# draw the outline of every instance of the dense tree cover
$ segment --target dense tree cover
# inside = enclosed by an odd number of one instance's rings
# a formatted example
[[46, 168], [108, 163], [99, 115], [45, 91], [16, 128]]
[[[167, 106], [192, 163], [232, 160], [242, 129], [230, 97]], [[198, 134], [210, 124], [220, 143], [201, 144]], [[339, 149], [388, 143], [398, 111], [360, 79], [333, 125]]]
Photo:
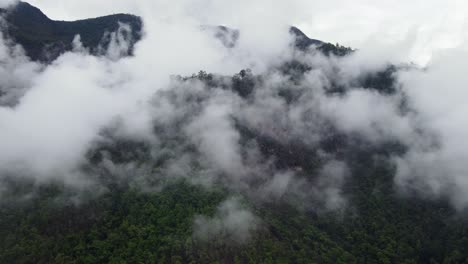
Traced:
[[89, 199], [76, 204], [68, 202], [61, 187], [52, 185], [40, 189], [33, 197], [21, 202], [2, 204], [0, 212], [0, 263], [7, 263], [463, 263], [467, 261], [468, 232], [467, 225], [443, 202], [431, 202], [415, 199], [401, 199], [393, 194], [389, 181], [390, 169], [381, 163], [371, 164], [367, 162], [356, 166], [357, 179], [348, 183], [347, 190], [354, 206], [339, 213], [320, 214], [299, 210], [285, 203], [250, 204], [262, 221], [262, 227], [248, 244], [227, 244], [221, 239], [214, 239], [207, 242], [199, 242], [192, 236], [193, 218], [198, 214], [212, 215], [216, 207], [228, 194], [222, 189], [207, 189], [184, 182], [170, 183], [159, 192], [144, 192], [133, 188], [118, 189], [94, 199]]
[[[244, 193], [239, 193], [221, 186], [208, 188], [186, 180], [163, 180], [145, 188], [130, 181], [120, 181], [110, 178], [100, 179], [106, 190], [100, 193], [93, 191], [74, 191], [58, 183], [37, 186], [27, 181], [5, 180], [2, 184], [9, 191], [4, 193], [0, 207], [0, 263], [467, 263], [468, 225], [465, 214], [456, 211], [444, 200], [425, 200], [411, 194], [400, 195], [393, 185], [394, 167], [388, 160], [391, 154], [405, 151], [403, 147], [395, 143], [372, 146], [338, 133], [323, 141], [320, 149], [337, 155], [349, 165], [352, 176], [347, 178], [343, 191], [349, 205], [337, 211], [322, 211], [300, 206], [301, 201], [293, 203], [285, 197], [269, 202], [259, 201]], [[260, 228], [255, 231], [250, 240], [240, 243], [229, 242], [222, 237], [213, 237], [207, 240], [201, 240], [194, 236], [194, 219], [200, 215], [213, 216], [221, 202], [233, 195], [243, 197], [243, 202], [260, 220]], [[265, 157], [275, 157], [275, 166], [282, 168], [300, 167], [312, 175], [321, 162], [315, 151], [297, 142], [282, 143], [263, 135], [259, 135], [238, 123], [238, 129], [242, 134], [241, 144], [255, 139]], [[94, 165], [106, 158], [118, 164], [133, 161], [148, 162], [149, 150], [143, 143], [115, 140], [102, 144], [88, 154], [88, 158]], [[231, 83], [223, 87], [248, 98], [262, 78], [245, 69], [232, 77], [214, 75], [203, 72], [186, 78], [178, 77], [185, 81], [199, 80], [216, 89], [218, 82]], [[382, 81], [374, 80], [379, 91], [388, 93], [388, 75], [382, 73]], [[291, 102], [295, 97], [279, 94]], [[162, 166], [158, 160], [153, 166]], [[142, 175], [130, 175], [136, 179]]]
[[[87, 156], [90, 174], [99, 176], [98, 185], [88, 190], [75, 190], [59, 182], [37, 183], [16, 177], [2, 177], [0, 207], [0, 263], [468, 263], [468, 225], [465, 214], [454, 211], [447, 201], [422, 199], [410, 193], [400, 194], [393, 184], [395, 168], [388, 160], [392, 154], [404, 152], [406, 148], [394, 142], [372, 146], [351, 135], [343, 135], [324, 123], [329, 135], [320, 142], [320, 150], [348, 163], [352, 177], [347, 178], [342, 191], [349, 204], [340, 210], [330, 211], [315, 210], [299, 201], [291, 202], [291, 197], [284, 197], [268, 202], [256, 200], [244, 193], [218, 185], [207, 187], [185, 179], [160, 178], [143, 184], [134, 182], [146, 177], [145, 171], [135, 171], [127, 178], [114, 178], [110, 173], [96, 172], [94, 167], [107, 159], [116, 164], [135, 162], [142, 164], [149, 163], [150, 172], [156, 173], [174, 153], [150, 161], [151, 149], [143, 143], [112, 138], [94, 147]], [[11, 32], [35, 60], [45, 46], [54, 43], [69, 45], [75, 33], [82, 33], [83, 42], [91, 47], [98, 45], [104, 30], [116, 29], [116, 20], [132, 22], [136, 17], [116, 16], [73, 22], [60, 22], [52, 21], [26, 4], [20, 4], [18, 12], [26, 12], [28, 19], [23, 16], [12, 18], [17, 26]], [[251, 239], [241, 243], [231, 242], [216, 236], [204, 241], [194, 235], [194, 219], [198, 216], [215, 216], [218, 205], [231, 196], [240, 197], [243, 206], [250, 209], [260, 220], [259, 228], [253, 232]], [[316, 150], [298, 141], [279, 142], [270, 136], [258, 133], [240, 122], [236, 122], [236, 128], [241, 135], [240, 144], [256, 142], [262, 155], [273, 160], [277, 169], [300, 168], [305, 174], [314, 175], [322, 161]], [[189, 77], [173, 77], [180, 82], [200, 82], [210, 89], [228, 89], [246, 100], [251, 99], [257, 87], [264, 82], [263, 76], [258, 76], [246, 69], [233, 76], [221, 76], [202, 71]], [[358, 77], [353, 85], [385, 94], [393, 94], [396, 90], [393, 74], [397, 69], [394, 65], [382, 71]], [[305, 52], [311, 45], [327, 56], [344, 56], [350, 53], [351, 49], [310, 39], [296, 28], [290, 30], [297, 36], [296, 47]], [[312, 70], [312, 66], [299, 61], [290, 61], [273, 69], [288, 77], [291, 85], [298, 84], [305, 73]], [[285, 87], [276, 95], [290, 105], [301, 98], [300, 89]], [[174, 133], [169, 133], [160, 144], [167, 148], [177, 148], [186, 143]], [[346, 88], [333, 84], [329, 93], [344, 93]], [[113, 137], [104, 131], [102, 137]], [[61, 46], [60, 51], [68, 49]]]
[[0, 259], [1, 263], [122, 263], [146, 263], [171, 262], [182, 257], [188, 257], [185, 251], [191, 243], [191, 235], [192, 217], [197, 214], [210, 214], [225, 195], [219, 191], [208, 191], [182, 182], [169, 185], [160, 192], [145, 193], [137, 190], [114, 190], [101, 197], [78, 204], [64, 204], [60, 201], [63, 197], [57, 186], [50, 186], [39, 191], [34, 199], [26, 201], [22, 204], [9, 204], [8, 208], [2, 207], [0, 220], [2, 237]]

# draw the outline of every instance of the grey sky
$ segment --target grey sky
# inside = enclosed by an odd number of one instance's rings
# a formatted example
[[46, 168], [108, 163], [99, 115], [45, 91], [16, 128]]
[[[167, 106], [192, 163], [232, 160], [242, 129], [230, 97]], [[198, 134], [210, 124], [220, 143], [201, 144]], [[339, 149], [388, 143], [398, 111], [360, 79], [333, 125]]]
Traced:
[[244, 24], [257, 29], [268, 30], [267, 27], [289, 24], [297, 25], [312, 37], [361, 49], [379, 46], [383, 49], [391, 49], [404, 59], [424, 64], [428, 62], [433, 52], [437, 52], [441, 49], [457, 47], [465, 43], [467, 34], [468, 2], [463, 0], [381, 0], [377, 1], [365, 0], [330, 0], [326, 1], [308, 0], [275, 1], [259, 0], [220, 1], [206, 0], [183, 0], [179, 1], [155, 0], [69, 0], [65, 1], [49, 0], [30, 0], [30, 2], [44, 10], [52, 18], [65, 20], [99, 16], [106, 14], [120, 12], [132, 13], [165, 19], [174, 19], [183, 14], [192, 18], [192, 23], [213, 24], [225, 24], [240, 28]]

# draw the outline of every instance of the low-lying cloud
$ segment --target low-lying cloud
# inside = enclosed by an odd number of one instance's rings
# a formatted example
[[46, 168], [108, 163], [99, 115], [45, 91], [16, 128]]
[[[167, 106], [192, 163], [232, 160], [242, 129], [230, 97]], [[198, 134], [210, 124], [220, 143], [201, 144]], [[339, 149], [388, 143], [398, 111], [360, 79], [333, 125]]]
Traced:
[[252, 234], [259, 229], [261, 223], [260, 219], [242, 205], [237, 198], [230, 198], [219, 205], [215, 214], [213, 217], [201, 216], [197, 216], [194, 221], [194, 237], [202, 241], [223, 241], [224, 243], [239, 244], [247, 242], [252, 238]]
[[[390, 152], [390, 161], [396, 166], [395, 185], [402, 193], [413, 192], [431, 199], [448, 198], [457, 209], [462, 210], [468, 206], [468, 166], [464, 161], [468, 156], [468, 147], [463, 139], [468, 132], [466, 98], [468, 80], [465, 76], [467, 54], [462, 48], [443, 53], [422, 69], [411, 65], [396, 65], [390, 76], [398, 81], [379, 91], [378, 84], [364, 85], [366, 78], [387, 70], [394, 56], [380, 56], [384, 51], [356, 51], [345, 57], [325, 56], [312, 47], [306, 54], [292, 48], [293, 37], [288, 33], [288, 21], [279, 20], [268, 26], [271, 17], [259, 24], [255, 16], [260, 10], [251, 10], [246, 17], [227, 17], [237, 23], [240, 35], [236, 46], [228, 47], [201, 26], [214, 21], [187, 14], [189, 5], [177, 5], [172, 17], [145, 16], [144, 38], [134, 46], [133, 56], [128, 56], [131, 41], [123, 36], [132, 29], [122, 23], [118, 32], [108, 32], [112, 44], [99, 57], [90, 55], [77, 36], [74, 41], [74, 51], [63, 54], [49, 65], [32, 62], [24, 55], [24, 51], [2, 35], [0, 49], [0, 177], [21, 175], [42, 182], [59, 180], [73, 186], [84, 181], [102, 184], [90, 174], [106, 173], [119, 179], [134, 180], [144, 189], [156, 186], [146, 186], [148, 179], [186, 178], [194, 183], [209, 186], [220, 185], [251, 200], [252, 204], [275, 202], [288, 203], [305, 210], [322, 211], [338, 211], [350, 205], [343, 188], [353, 175], [348, 153], [353, 143], [363, 148], [380, 147], [387, 143], [402, 145], [403, 152]], [[194, 222], [195, 236], [204, 239], [221, 236], [237, 242], [246, 242], [258, 225], [258, 218], [235, 198], [221, 204], [214, 217], [199, 216]], [[146, 14], [162, 3], [140, 5], [124, 2], [135, 7], [147, 6]], [[115, 159], [113, 150], [103, 150], [109, 145], [124, 154]], [[309, 69], [303, 72], [291, 66], [293, 61]], [[121, 141], [131, 145], [120, 148]], [[222, 8], [213, 2], [214, 9]]]

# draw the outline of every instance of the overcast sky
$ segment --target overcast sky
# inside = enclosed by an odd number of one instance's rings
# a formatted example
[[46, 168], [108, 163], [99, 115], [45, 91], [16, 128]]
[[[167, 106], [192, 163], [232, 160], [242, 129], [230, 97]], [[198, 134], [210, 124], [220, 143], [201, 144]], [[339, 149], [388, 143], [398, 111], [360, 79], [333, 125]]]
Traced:
[[311, 37], [356, 48], [391, 49], [407, 60], [423, 64], [427, 63], [433, 53], [442, 49], [462, 46], [467, 38], [468, 1], [460, 0], [375, 0], [329, 0], [325, 1], [309, 0], [276, 1], [258, 0], [221, 1], [207, 0], [181, 0], [177, 1], [157, 0], [69, 0], [65, 1], [49, 0], [30, 0], [29, 2], [40, 8], [53, 19], [69, 20], [99, 16], [111, 13], [123, 12], [169, 19], [178, 17], [183, 14], [203, 24], [224, 24], [236, 27], [239, 23], [248, 24], [254, 27], [263, 27], [283, 23], [297, 25]]

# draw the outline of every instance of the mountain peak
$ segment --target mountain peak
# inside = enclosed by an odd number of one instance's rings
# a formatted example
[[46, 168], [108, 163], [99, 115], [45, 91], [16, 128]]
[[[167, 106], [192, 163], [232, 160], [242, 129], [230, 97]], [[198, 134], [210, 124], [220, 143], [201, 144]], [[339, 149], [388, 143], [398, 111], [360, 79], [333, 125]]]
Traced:
[[[122, 23], [130, 25], [132, 29], [132, 34], [131, 39], [135, 42], [141, 39], [142, 25], [142, 21], [140, 17], [128, 14], [114, 14], [95, 18], [91, 18], [74, 21], [62, 21], [52, 20], [38, 8], [26, 2], [19, 1], [16, 5], [13, 5], [6, 9], [0, 9], [0, 14], [3, 14], [7, 23], [7, 28], [1, 30], [5, 33], [17, 43], [23, 46], [27, 54], [31, 59], [46, 62], [52, 61], [64, 52], [72, 50], [72, 41], [76, 35], [80, 35], [83, 45], [89, 49], [92, 54], [97, 54], [103, 50], [98, 47], [105, 47], [108, 43], [103, 38], [108, 32], [116, 32]], [[340, 47], [318, 40], [310, 38], [297, 27], [291, 26], [288, 32], [295, 38], [295, 46], [298, 50], [306, 51], [312, 46], [314, 46], [325, 55], [333, 54], [339, 56], [347, 55], [352, 49]], [[215, 37], [221, 40], [226, 47], [230, 48], [234, 47], [240, 36], [240, 31], [223, 26], [202, 26], [202, 29], [212, 31]]]
[[100, 17], [74, 21], [58, 21], [48, 18], [40, 9], [25, 2], [18, 2], [17, 4], [1, 11], [5, 14], [5, 19], [7, 23], [7, 29], [1, 29], [17, 43], [22, 45], [29, 57], [33, 60], [48, 62], [52, 61], [62, 53], [72, 49], [72, 41], [76, 35], [80, 35], [84, 46], [90, 49], [91, 53], [97, 53], [99, 45], [105, 46], [106, 42], [103, 38], [106, 33], [117, 31], [121, 22], [130, 25], [132, 29], [132, 40], [137, 41], [141, 38], [142, 22], [141, 18], [133, 15], [123, 14], [117, 14]]

